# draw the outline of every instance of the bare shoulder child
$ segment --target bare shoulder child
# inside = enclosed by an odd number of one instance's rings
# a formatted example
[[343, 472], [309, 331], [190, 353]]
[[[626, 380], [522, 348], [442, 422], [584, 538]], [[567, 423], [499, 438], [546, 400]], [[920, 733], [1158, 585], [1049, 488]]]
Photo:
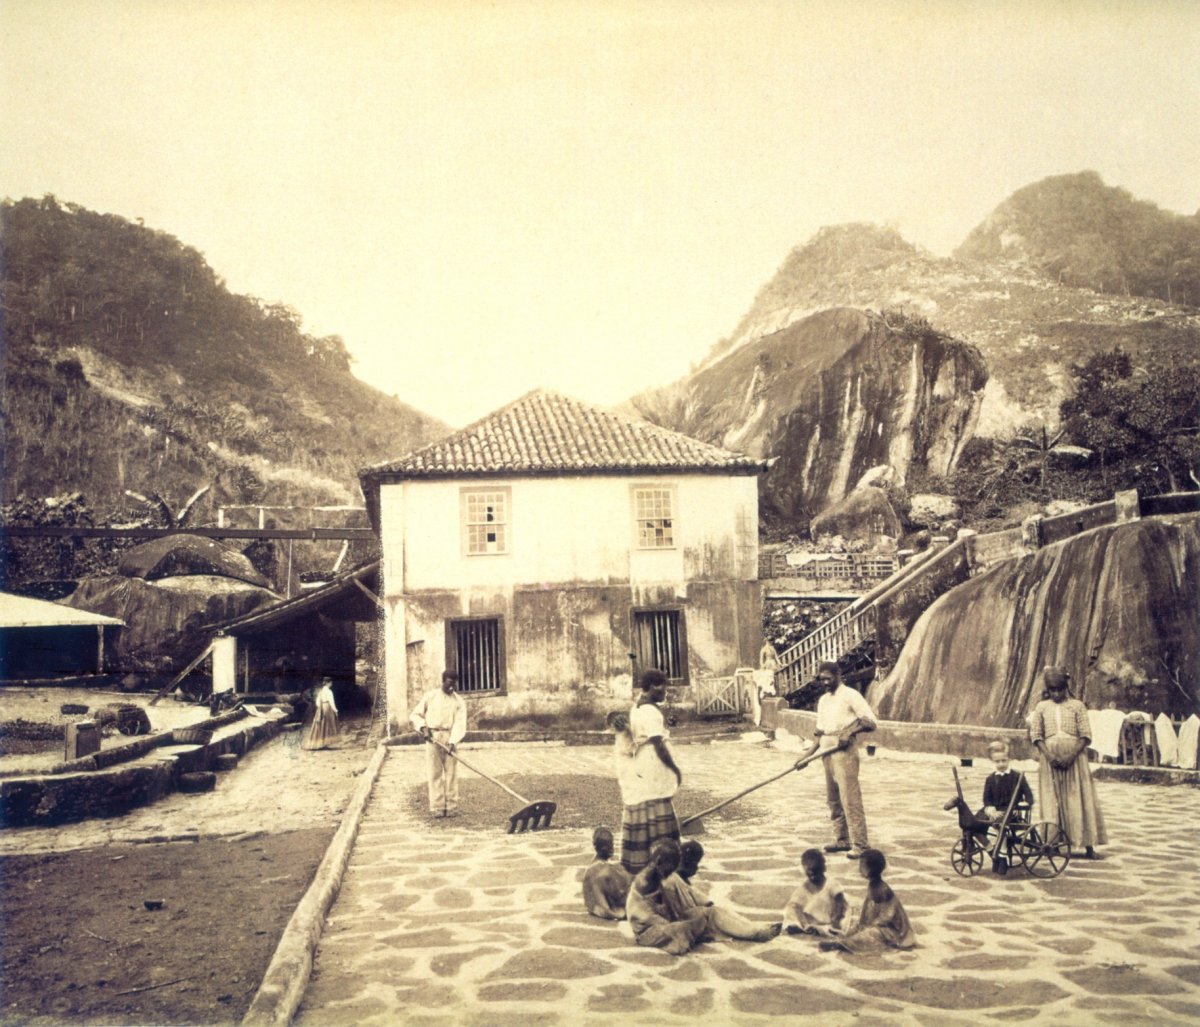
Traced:
[[626, 915], [625, 905], [631, 878], [620, 864], [611, 862], [614, 850], [614, 836], [608, 828], [598, 827], [593, 833], [594, 860], [583, 873], [582, 891], [585, 907], [591, 915], [604, 919], [623, 920]]
[[853, 953], [879, 951], [890, 948], [910, 949], [916, 946], [916, 937], [903, 905], [883, 879], [886, 862], [883, 853], [875, 849], [866, 849], [861, 858], [861, 873], [868, 881], [868, 891], [857, 923], [840, 938], [820, 942], [822, 950], [839, 949]]

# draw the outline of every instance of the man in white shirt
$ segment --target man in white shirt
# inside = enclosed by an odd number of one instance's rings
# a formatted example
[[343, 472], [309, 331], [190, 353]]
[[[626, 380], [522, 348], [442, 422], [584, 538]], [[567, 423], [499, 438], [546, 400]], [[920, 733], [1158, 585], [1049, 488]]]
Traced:
[[442, 673], [441, 687], [427, 691], [412, 712], [410, 720], [414, 728], [426, 742], [429, 808], [433, 816], [448, 817], [456, 811], [458, 801], [457, 760], [451, 755], [466, 733], [467, 711], [465, 702], [457, 693], [458, 674], [451, 669]]
[[820, 665], [818, 679], [825, 691], [818, 701], [814, 735], [822, 749], [842, 745], [845, 749], [830, 754], [822, 759], [825, 770], [828, 803], [835, 830], [835, 842], [824, 847], [827, 852], [846, 851], [850, 859], [858, 859], [868, 847], [866, 819], [858, 780], [859, 758], [856, 738], [858, 734], [875, 730], [877, 723], [873, 712], [863, 696], [842, 683], [837, 663], [825, 662]]

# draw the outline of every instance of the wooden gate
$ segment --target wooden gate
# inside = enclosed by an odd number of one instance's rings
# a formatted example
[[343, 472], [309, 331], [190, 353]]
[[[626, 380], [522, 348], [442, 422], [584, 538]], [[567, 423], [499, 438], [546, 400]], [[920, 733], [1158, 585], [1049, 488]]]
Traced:
[[728, 716], [740, 718], [743, 713], [752, 709], [750, 690], [756, 688], [752, 671], [747, 669], [738, 669], [733, 676], [699, 678], [696, 683], [697, 716], [714, 717]]

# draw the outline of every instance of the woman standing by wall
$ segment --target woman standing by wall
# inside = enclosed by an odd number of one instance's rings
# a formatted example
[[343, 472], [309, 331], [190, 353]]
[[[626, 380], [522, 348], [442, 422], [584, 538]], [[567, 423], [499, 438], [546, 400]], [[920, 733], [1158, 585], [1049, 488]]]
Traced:
[[1104, 820], [1098, 803], [1086, 751], [1092, 736], [1088, 712], [1083, 702], [1070, 696], [1068, 691], [1069, 675], [1062, 667], [1047, 666], [1042, 672], [1047, 696], [1036, 705], [1030, 721], [1030, 736], [1039, 753], [1038, 807], [1040, 820], [1059, 822], [1073, 848], [1084, 848], [1086, 859], [1102, 859], [1093, 847], [1107, 842]]

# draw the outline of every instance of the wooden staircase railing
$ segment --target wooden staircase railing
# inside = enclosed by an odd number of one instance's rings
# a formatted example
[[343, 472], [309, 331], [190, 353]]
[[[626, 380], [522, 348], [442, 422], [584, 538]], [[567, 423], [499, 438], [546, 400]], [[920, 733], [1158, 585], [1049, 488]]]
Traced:
[[785, 696], [814, 678], [821, 662], [835, 661], [873, 635], [876, 629], [879, 601], [901, 585], [924, 573], [944, 556], [962, 545], [961, 541], [949, 546], [919, 554], [912, 560], [833, 617], [819, 625], [779, 656], [780, 666], [775, 675], [776, 693]]

